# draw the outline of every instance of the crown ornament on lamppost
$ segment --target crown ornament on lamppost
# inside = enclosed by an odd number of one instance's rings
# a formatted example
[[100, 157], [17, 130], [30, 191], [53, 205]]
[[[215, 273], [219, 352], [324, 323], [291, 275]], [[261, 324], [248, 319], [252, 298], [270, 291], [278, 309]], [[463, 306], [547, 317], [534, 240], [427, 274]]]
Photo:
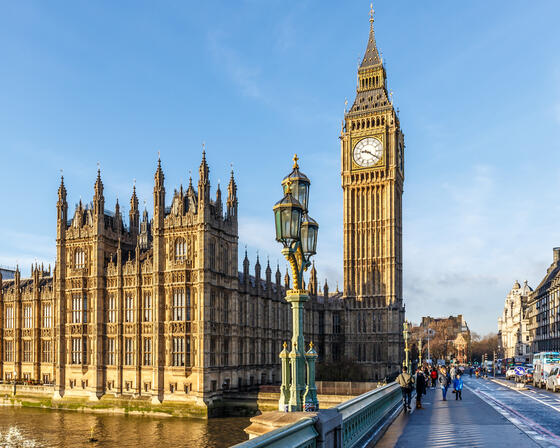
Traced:
[[316, 353], [312, 346], [309, 352], [305, 352], [305, 345], [303, 335], [303, 328], [304, 304], [309, 298], [309, 293], [304, 289], [303, 274], [311, 264], [310, 259], [316, 252], [319, 224], [308, 215], [310, 181], [307, 176], [300, 171], [298, 163], [298, 157], [294, 154], [292, 171], [281, 181], [284, 197], [273, 206], [275, 224], [276, 240], [283, 245], [282, 253], [290, 265], [293, 288], [286, 292], [286, 300], [291, 304], [293, 327], [290, 352], [285, 345], [280, 355], [282, 362], [282, 381], [281, 396], [279, 402], [279, 409], [283, 411], [295, 412], [304, 410], [309, 411], [318, 410], [319, 406], [316, 396], [315, 381], [315, 365]]

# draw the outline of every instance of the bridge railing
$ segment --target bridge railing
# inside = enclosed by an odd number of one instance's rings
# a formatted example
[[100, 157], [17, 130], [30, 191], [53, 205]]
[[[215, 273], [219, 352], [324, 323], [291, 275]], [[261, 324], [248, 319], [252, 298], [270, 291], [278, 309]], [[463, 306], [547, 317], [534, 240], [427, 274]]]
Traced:
[[370, 391], [330, 409], [323, 410], [316, 414], [292, 424], [275, 430], [245, 442], [235, 445], [235, 448], [278, 448], [283, 447], [306, 448], [320, 448], [324, 447], [343, 448], [352, 448], [362, 446], [389, 425], [396, 417], [402, 408], [402, 397], [399, 384], [392, 383]]

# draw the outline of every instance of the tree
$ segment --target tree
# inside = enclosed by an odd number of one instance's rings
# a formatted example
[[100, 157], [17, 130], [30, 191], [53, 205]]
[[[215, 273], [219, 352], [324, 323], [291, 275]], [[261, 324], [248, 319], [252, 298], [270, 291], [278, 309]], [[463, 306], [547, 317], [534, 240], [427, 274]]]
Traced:
[[489, 333], [483, 337], [473, 332], [471, 336], [471, 340], [472, 361], [481, 362], [483, 354], [486, 353], [491, 361], [494, 351], [498, 351], [499, 344], [498, 343], [498, 335], [495, 333]]

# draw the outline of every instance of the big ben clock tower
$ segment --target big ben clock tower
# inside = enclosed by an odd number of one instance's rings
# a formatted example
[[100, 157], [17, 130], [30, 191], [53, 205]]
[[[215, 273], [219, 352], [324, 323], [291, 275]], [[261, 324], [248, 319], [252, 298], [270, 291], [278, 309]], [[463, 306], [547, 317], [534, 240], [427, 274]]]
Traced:
[[[357, 333], [363, 333], [362, 328], [381, 329], [376, 333], [382, 348], [377, 360], [382, 362], [384, 369], [375, 369], [388, 374], [397, 367], [402, 357], [402, 324], [404, 317], [404, 309], [402, 303], [402, 199], [404, 175], [404, 137], [401, 131], [399, 120], [387, 91], [386, 71], [376, 45], [373, 14], [373, 8], [370, 13], [370, 30], [366, 51], [358, 71], [357, 93], [353, 105], [345, 114], [341, 136], [344, 242], [344, 296], [356, 302], [356, 313], [364, 313], [363, 317], [355, 316], [357, 321], [374, 319], [380, 321], [362, 327]], [[373, 313], [366, 312], [369, 308]]]

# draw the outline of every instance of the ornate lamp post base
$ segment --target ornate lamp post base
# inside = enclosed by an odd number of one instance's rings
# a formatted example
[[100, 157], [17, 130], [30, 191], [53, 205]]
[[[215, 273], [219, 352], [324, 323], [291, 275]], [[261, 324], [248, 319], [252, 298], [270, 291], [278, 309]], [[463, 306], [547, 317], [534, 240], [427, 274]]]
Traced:
[[310, 299], [306, 290], [289, 290], [286, 299], [291, 305], [292, 309], [293, 335], [292, 338], [292, 349], [289, 355], [291, 367], [291, 381], [289, 407], [290, 412], [303, 411], [303, 395], [306, 389], [305, 374], [306, 367], [305, 352], [305, 347], [303, 335], [303, 318], [304, 304]]

